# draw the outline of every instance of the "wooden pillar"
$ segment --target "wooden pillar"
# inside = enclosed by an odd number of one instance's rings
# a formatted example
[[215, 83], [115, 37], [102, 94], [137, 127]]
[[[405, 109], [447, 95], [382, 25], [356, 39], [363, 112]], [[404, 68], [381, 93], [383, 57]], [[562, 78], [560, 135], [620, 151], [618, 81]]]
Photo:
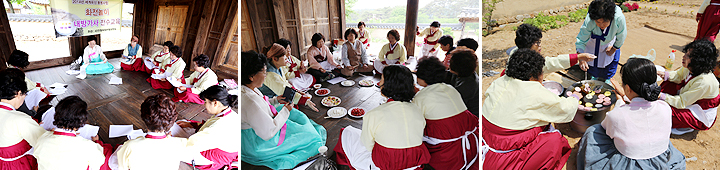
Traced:
[[[9, 21], [7, 15], [8, 14], [4, 12], [0, 12], [0, 70], [4, 70], [6, 67], [5, 63], [10, 55], [16, 48], [11, 28], [10, 29]], [[4, 5], [4, 1], [0, 1], [0, 5]]]
[[419, 0], [408, 0], [407, 3], [406, 19], [405, 28], [404, 44], [406, 48], [408, 57], [409, 56], [414, 56], [415, 44], [416, 32], [419, 30], [416, 30], [417, 25], [418, 7]]

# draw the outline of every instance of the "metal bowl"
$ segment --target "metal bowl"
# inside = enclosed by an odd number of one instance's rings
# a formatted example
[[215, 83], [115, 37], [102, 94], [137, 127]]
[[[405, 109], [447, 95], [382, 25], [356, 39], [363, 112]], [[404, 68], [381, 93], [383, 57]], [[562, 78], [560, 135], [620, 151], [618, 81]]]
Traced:
[[[606, 83], [601, 81], [593, 80], [582, 80], [584, 81], [577, 82], [568, 87], [566, 90], [571, 92], [576, 87], [580, 87], [584, 83], [588, 83], [591, 90], [602, 89], [602, 91], [611, 91], [611, 95], [606, 97], [611, 97], [611, 104], [600, 108], [596, 111], [587, 111], [578, 109], [574, 118], [570, 125], [572, 129], [579, 132], [584, 133], [587, 128], [592, 125], [601, 123], [605, 119], [606, 113], [610, 110], [617, 100], [617, 96], [615, 95], [614, 88]], [[585, 98], [585, 96], [581, 96], [581, 100], [585, 103], [586, 102], [594, 103], [593, 101], [597, 100], [598, 96], [594, 96], [590, 99]], [[566, 93], [562, 93], [563, 96], [568, 97]]]
[[[552, 92], [556, 93], [556, 95], [560, 96], [560, 95], [564, 93], [565, 89], [559, 82], [553, 81], [545, 81], [542, 83], [544, 87]], [[553, 89], [557, 91], [555, 92], [553, 90]]]

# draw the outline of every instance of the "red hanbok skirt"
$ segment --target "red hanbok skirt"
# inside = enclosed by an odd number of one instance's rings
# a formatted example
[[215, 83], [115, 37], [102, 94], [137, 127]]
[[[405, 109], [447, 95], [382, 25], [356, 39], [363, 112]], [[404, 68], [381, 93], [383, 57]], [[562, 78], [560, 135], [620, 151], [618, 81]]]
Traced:
[[155, 79], [154, 80], [151, 76], [150, 78], [148, 78], [145, 80], [151, 84], [152, 88], [157, 89], [173, 89], [174, 86], [170, 83], [167, 81], [163, 81]]
[[207, 159], [213, 162], [213, 164], [209, 165], [196, 165], [195, 167], [202, 170], [215, 170], [220, 169], [226, 166], [231, 168], [231, 164], [235, 161], [238, 161], [238, 152], [234, 152], [232, 153], [221, 150], [217, 148], [213, 149], [212, 149], [200, 152], [200, 154], [206, 158]]
[[[372, 152], [372, 158], [374, 165], [381, 169], [395, 169], [400, 170], [417, 166], [419, 165], [428, 164], [430, 160], [430, 154], [425, 143], [415, 147], [400, 149], [387, 148], [375, 143]], [[351, 170], [355, 170], [350, 163], [342, 146], [342, 132], [344, 129], [343, 127], [339, 136], [338, 142], [333, 149], [337, 155], [335, 160], [338, 165], [347, 165]], [[418, 167], [417, 169], [422, 169], [422, 167]], [[435, 167], [433, 168], [437, 169], [439, 168]]]
[[[711, 128], [716, 120], [708, 127], [704, 123], [697, 119], [693, 113], [688, 109], [679, 109], [671, 106], [672, 112], [672, 128], [690, 128], [698, 130], [707, 130]], [[698, 104], [704, 111], [709, 109], [716, 108], [720, 105], [720, 94], [717, 97], [709, 99], [700, 99], [693, 104]], [[679, 84], [667, 81], [661, 83], [661, 91], [670, 95], [678, 95], [678, 91], [685, 85], [683, 84]]]
[[[31, 155], [26, 155], [14, 161], [7, 162], [0, 160], [0, 170], [37, 170], [38, 168], [37, 161], [35, 157]], [[5, 158], [14, 158], [22, 155], [32, 148], [27, 141], [23, 140], [22, 141], [14, 145], [6, 147], [0, 147], [0, 157]]]
[[559, 170], [564, 167], [571, 153], [571, 148], [567, 140], [558, 131], [544, 133], [543, 131], [547, 130], [550, 126], [537, 127], [526, 130], [512, 130], [499, 127], [489, 122], [483, 116], [482, 123], [484, 144], [485, 144], [499, 152], [506, 151], [510, 151], [505, 153], [497, 153], [493, 151], [488, 151], [485, 156], [483, 169], [552, 169]]
[[199, 95], [194, 93], [192, 93], [192, 89], [191, 88], [187, 88], [186, 92], [180, 93], [176, 90], [173, 90], [175, 96], [172, 99], [173, 102], [178, 102], [182, 100], [184, 102], [189, 103], [204, 104], [204, 100], [200, 99]]
[[[475, 158], [475, 162], [469, 165], [471, 169], [479, 169], [480, 158], [478, 152], [478, 146], [477, 146], [480, 129], [476, 129], [479, 125], [478, 117], [467, 110], [459, 114], [448, 118], [437, 120], [426, 120], [426, 126], [423, 135], [444, 140], [457, 138], [466, 134], [466, 132], [475, 130], [474, 135], [471, 134], [467, 136], [470, 147], [470, 149], [463, 149], [462, 140], [457, 140], [452, 142], [440, 143], [435, 145], [425, 143], [431, 155], [431, 158], [429, 163], [433, 168], [448, 169], [460, 169], [464, 167], [466, 162], [469, 164]], [[465, 157], [463, 154], [463, 150], [465, 150]]]
[[142, 59], [136, 59], [136, 61], [131, 65], [126, 65], [128, 64], [121, 63], [121, 67], [123, 70], [132, 71], [144, 71], [143, 68], [145, 68], [144, 63], [143, 65]]

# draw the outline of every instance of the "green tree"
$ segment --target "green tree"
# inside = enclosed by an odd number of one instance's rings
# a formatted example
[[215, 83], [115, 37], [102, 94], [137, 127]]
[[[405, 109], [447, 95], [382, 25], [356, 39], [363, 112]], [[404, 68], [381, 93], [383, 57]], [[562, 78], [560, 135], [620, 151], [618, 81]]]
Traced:
[[354, 7], [355, 3], [357, 3], [358, 0], [345, 0], [345, 17], [349, 17], [354, 14], [355, 14], [355, 11], [351, 9]]

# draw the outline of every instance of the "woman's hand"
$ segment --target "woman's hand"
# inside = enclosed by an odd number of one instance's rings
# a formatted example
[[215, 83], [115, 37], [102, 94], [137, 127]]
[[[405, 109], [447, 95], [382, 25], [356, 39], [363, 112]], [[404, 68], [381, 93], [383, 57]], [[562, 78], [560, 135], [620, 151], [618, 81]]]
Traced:
[[282, 104], [286, 104], [288, 102], [284, 100], [286, 98], [281, 96], [276, 96], [275, 98], [277, 102], [278, 100], [278, 103]]
[[589, 66], [586, 61], [580, 61], [580, 66], [579, 64], [580, 68], [584, 71], [587, 71], [589, 68]]
[[609, 56], [614, 54], [617, 49], [612, 46], [609, 46], [606, 50], [606, 54]]
[[335, 66], [337, 69], [342, 69], [343, 67], [343, 66], [339, 64]]
[[319, 111], [316, 107], [316, 104], [312, 103], [312, 100], [311, 102], [309, 98], [306, 102], [306, 106], [307, 106], [311, 109], [316, 112], [320, 112]]
[[92, 136], [91, 139], [93, 142], [97, 142], [99, 139], [100, 138], [96, 135], [97, 136]]
[[696, 16], [695, 20], [696, 18], [696, 22], [699, 22], [700, 18], [702, 18], [703, 14], [701, 13], [697, 13]]
[[51, 94], [47, 88], [45, 87], [41, 87], [41, 91], [48, 95], [50, 95]]
[[661, 71], [657, 71], [657, 73], [656, 74], [662, 78], [664, 81], [665, 79], [665, 72]]
[[161, 78], [160, 81], [167, 81], [167, 79], [165, 78]]
[[186, 87], [182, 86], [177, 88], [181, 89], [179, 90], [181, 91], [185, 91], [188, 89]]
[[580, 53], [582, 54], [578, 54], [577, 56], [579, 60], [588, 62], [591, 61], [592, 61], [597, 58], [595, 55], [588, 53]]
[[295, 104], [290, 103], [287, 103], [284, 105], [284, 109], [285, 108], [289, 111], [291, 111], [293, 109], [294, 105]]
[[328, 71], [323, 68], [318, 69], [323, 73], [326, 73]]

